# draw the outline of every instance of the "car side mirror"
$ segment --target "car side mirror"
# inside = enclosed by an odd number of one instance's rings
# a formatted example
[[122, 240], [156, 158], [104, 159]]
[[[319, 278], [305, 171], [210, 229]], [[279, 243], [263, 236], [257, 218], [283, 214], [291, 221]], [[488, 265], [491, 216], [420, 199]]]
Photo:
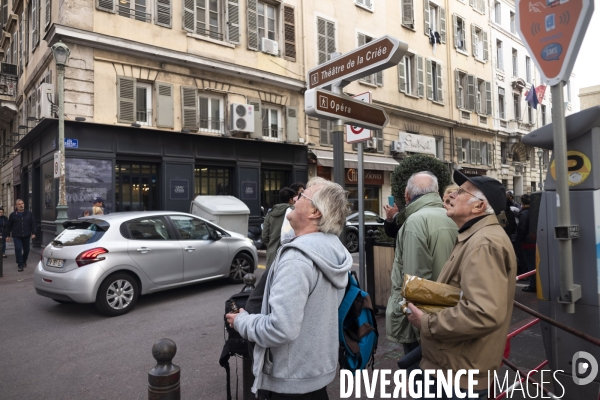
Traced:
[[217, 241], [222, 239], [222, 235], [221, 232], [217, 231], [214, 231], [213, 238], [213, 240]]

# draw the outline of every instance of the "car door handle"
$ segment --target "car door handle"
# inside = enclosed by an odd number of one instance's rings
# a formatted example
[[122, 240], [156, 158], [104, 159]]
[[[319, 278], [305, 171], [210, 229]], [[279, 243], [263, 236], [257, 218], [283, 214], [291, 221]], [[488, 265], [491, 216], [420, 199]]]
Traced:
[[195, 248], [190, 246], [187, 247], [183, 249], [186, 251], [191, 252], [195, 250]]
[[143, 248], [138, 248], [137, 251], [143, 253], [147, 253], [151, 251], [152, 250], [146, 247], [141, 247]]

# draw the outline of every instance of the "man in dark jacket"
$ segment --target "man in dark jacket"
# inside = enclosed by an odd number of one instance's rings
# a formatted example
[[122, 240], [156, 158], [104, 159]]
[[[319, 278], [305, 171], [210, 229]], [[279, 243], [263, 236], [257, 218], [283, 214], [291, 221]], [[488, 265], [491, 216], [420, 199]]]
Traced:
[[[531, 234], [529, 229], [530, 205], [530, 195], [524, 194], [521, 198], [522, 206], [516, 236], [516, 242], [520, 247], [524, 259], [527, 272], [535, 270], [536, 248], [536, 244], [535, 233]], [[536, 292], [536, 276], [534, 275], [529, 278], [529, 286], [524, 288], [523, 291], [530, 292]]]
[[25, 210], [23, 200], [17, 199], [15, 204], [17, 210], [9, 215], [8, 222], [4, 227], [3, 235], [9, 243], [11, 235], [14, 242], [16, 259], [18, 264], [18, 271], [22, 272], [23, 268], [27, 266], [27, 260], [30, 248], [30, 239], [35, 239], [36, 224], [33, 215], [30, 210]]
[[266, 263], [267, 270], [270, 268], [271, 264], [275, 258], [277, 251], [281, 244], [280, 241], [281, 230], [284, 220], [286, 212], [294, 203], [295, 191], [286, 187], [280, 190], [279, 196], [280, 203], [275, 205], [265, 218], [263, 225], [262, 238], [263, 243], [267, 246]]
[[[4, 228], [7, 224], [8, 223], [8, 219], [4, 214], [4, 209], [0, 207], [0, 233], [4, 233]], [[2, 244], [2, 257], [5, 258], [7, 257], [5, 253], [6, 247], [6, 237], [2, 234], [1, 240]]]

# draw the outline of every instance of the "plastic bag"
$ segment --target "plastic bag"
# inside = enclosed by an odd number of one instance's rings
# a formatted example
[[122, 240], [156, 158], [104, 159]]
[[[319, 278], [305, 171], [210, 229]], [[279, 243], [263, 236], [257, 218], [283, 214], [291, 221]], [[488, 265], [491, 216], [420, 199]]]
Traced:
[[446, 284], [432, 281], [407, 274], [405, 273], [401, 295], [408, 301], [417, 304], [431, 306], [436, 306], [453, 307], [463, 299], [463, 291], [459, 288]]
[[[428, 314], [431, 314], [436, 313], [448, 307], [444, 306], [428, 305], [415, 304], [414, 305], [422, 311]], [[412, 312], [408, 307], [408, 301], [404, 300], [400, 302], [399, 303], [402, 312], [406, 315], [408, 315], [412, 313]]]

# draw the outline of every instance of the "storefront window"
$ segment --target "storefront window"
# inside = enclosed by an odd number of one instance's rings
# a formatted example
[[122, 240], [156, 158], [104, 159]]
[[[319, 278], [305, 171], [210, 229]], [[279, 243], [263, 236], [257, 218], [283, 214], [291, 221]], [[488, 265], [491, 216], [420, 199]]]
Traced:
[[[379, 215], [380, 213], [380, 187], [364, 187], [364, 211], [371, 211]], [[345, 188], [349, 193], [348, 200], [352, 207], [351, 209], [351, 213], [358, 212], [358, 186], [349, 185]]]
[[194, 196], [203, 195], [232, 195], [232, 173], [230, 168], [204, 167], [197, 167], [195, 170]]
[[133, 164], [121, 162], [116, 165], [115, 176], [115, 194], [116, 204], [115, 211], [146, 211], [159, 209], [158, 186], [158, 169], [156, 165], [152, 164]]
[[262, 185], [263, 189], [261, 192], [261, 204], [265, 211], [266, 212], [279, 202], [279, 191], [287, 185], [286, 171], [274, 170], [262, 170]]
[[91, 212], [92, 208], [91, 200], [95, 197], [98, 196], [103, 198], [105, 207], [108, 211], [113, 211], [112, 196], [113, 198], [113, 181], [112, 160], [83, 159], [68, 158], [65, 160], [66, 176], [66, 200], [69, 207], [68, 212], [68, 216], [71, 220], [81, 216], [86, 210]]

